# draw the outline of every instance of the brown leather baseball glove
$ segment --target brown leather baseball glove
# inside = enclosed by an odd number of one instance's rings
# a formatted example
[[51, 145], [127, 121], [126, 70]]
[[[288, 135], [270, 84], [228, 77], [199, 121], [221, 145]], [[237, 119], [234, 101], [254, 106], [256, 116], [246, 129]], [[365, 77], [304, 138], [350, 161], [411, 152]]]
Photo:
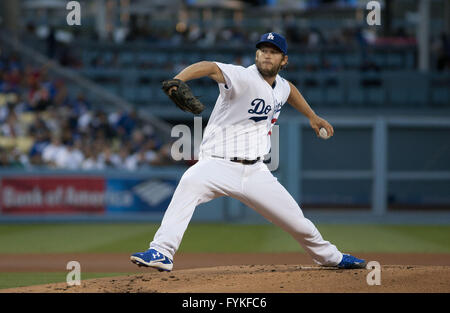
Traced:
[[[168, 96], [178, 107], [184, 111], [191, 112], [195, 114], [199, 114], [203, 111], [205, 107], [193, 94], [191, 89], [186, 83], [179, 79], [170, 79], [162, 82], [162, 89]], [[178, 87], [175, 88], [171, 90], [172, 87]]]

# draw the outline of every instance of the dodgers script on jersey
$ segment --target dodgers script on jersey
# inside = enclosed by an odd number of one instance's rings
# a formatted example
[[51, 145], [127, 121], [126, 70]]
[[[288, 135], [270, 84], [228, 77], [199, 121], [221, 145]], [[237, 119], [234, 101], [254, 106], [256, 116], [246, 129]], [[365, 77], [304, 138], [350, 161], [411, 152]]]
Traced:
[[203, 140], [200, 146], [199, 155], [200, 160], [205, 157], [216, 156], [227, 158], [255, 159], [259, 157], [263, 158], [270, 150], [270, 140], [271, 130], [278, 118], [282, 107], [289, 97], [290, 91], [290, 85], [285, 79], [278, 75], [273, 86], [266, 82], [254, 64], [246, 68], [241, 66], [216, 62], [222, 72], [227, 84], [218, 84], [220, 92], [214, 108], [204, 132]]

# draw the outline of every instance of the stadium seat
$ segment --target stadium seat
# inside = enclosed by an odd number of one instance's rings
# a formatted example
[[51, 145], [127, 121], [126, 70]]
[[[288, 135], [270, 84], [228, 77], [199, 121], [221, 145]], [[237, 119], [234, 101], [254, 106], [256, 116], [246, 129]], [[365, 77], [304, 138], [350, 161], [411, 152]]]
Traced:
[[160, 103], [166, 103], [168, 100], [169, 102], [167, 95], [161, 90], [159, 86], [152, 86], [152, 92], [154, 101]]
[[324, 55], [324, 61], [328, 61], [328, 62], [331, 66], [331, 67], [341, 69], [344, 65], [343, 59], [341, 54], [333, 53], [328, 53]]
[[375, 63], [378, 67], [382, 68], [386, 67], [387, 63], [387, 57], [385, 53], [383, 52], [377, 52], [372, 54], [367, 58], [371, 61]]
[[450, 106], [450, 93], [449, 89], [450, 83], [450, 74], [432, 74], [428, 76], [431, 80], [430, 82], [431, 98], [432, 104], [436, 106], [445, 106], [443, 105]]
[[336, 106], [340, 106], [344, 105], [344, 92], [345, 92], [343, 83], [342, 78], [337, 75], [325, 75], [323, 81], [324, 81], [323, 85], [324, 95], [324, 104]]
[[408, 75], [408, 94], [409, 98], [408, 101], [412, 104], [417, 107], [423, 107], [427, 105], [429, 100], [429, 88], [427, 76], [425, 74], [416, 72], [414, 75]]
[[306, 65], [312, 65], [318, 67], [321, 65], [321, 61], [320, 54], [317, 52], [310, 52], [312, 53], [308, 53], [303, 56], [303, 63]]
[[4, 136], [0, 136], [0, 148], [9, 149], [14, 148], [15, 144], [15, 139], [11, 137]]
[[404, 65], [404, 69], [407, 70], [411, 70], [415, 68], [415, 56], [414, 51], [408, 51], [405, 55]]
[[346, 101], [346, 105], [353, 106], [361, 106], [366, 104], [364, 97], [363, 88], [360, 83], [360, 73], [356, 71], [352, 71], [344, 74], [346, 84], [347, 96]]
[[164, 52], [158, 52], [153, 55], [153, 62], [156, 64], [160, 64], [160, 65], [164, 64], [169, 61], [169, 56]]
[[450, 93], [448, 87], [433, 87], [432, 90], [431, 100], [433, 105], [441, 106], [446, 105], [448, 106], [450, 103]]
[[387, 60], [386, 64], [388, 68], [393, 69], [399, 69], [403, 68], [403, 64], [405, 64], [405, 56], [404, 56], [401, 54], [392, 52], [387, 54]]
[[348, 92], [347, 103], [351, 106], [357, 107], [361, 106], [365, 106], [367, 105], [367, 101], [365, 99], [364, 93], [361, 87], [354, 87], [356, 88], [349, 89]]
[[133, 65], [135, 61], [135, 57], [134, 53], [124, 51], [119, 54], [119, 63], [124, 67], [126, 67], [133, 66]]
[[393, 72], [384, 74], [387, 78], [386, 80], [388, 85], [389, 95], [389, 101], [394, 105], [403, 105], [409, 107], [427, 106], [429, 89], [427, 76], [421, 73], [414, 71], [407, 71], [399, 72]]
[[33, 144], [33, 139], [32, 137], [28, 137], [22, 136], [17, 138], [16, 137], [15, 145], [17, 149], [23, 153], [28, 153], [31, 148]]
[[344, 64], [347, 69], [357, 69], [361, 66], [362, 62], [362, 58], [360, 53], [345, 53], [344, 56]]
[[137, 101], [140, 102], [146, 103], [151, 102], [153, 94], [153, 92], [152, 88], [149, 87], [151, 86], [142, 86], [139, 88], [138, 99]]
[[[289, 55], [289, 63], [293, 65], [296, 68], [303, 68], [304, 66], [304, 62], [303, 55], [302, 55], [298, 53], [293, 53], [295, 54]], [[289, 65], [288, 66], [289, 68]]]
[[118, 85], [119, 84], [102, 84], [102, 87], [108, 91], [114, 94], [118, 95], [120, 91], [120, 89]]
[[369, 104], [379, 106], [385, 103], [386, 97], [386, 93], [383, 86], [383, 81], [382, 76], [378, 73], [364, 73], [361, 77], [360, 83], [363, 89], [364, 94], [365, 102]]
[[408, 82], [403, 75], [396, 72], [387, 72], [382, 74], [383, 75], [388, 93], [388, 100], [390, 105], [397, 106], [407, 106], [408, 102]]
[[23, 112], [18, 116], [19, 118], [19, 122], [24, 124], [28, 125], [32, 124], [36, 117], [35, 113], [33, 112]]
[[9, 102], [13, 102], [17, 101], [17, 94], [15, 93], [0, 93], [0, 107], [5, 105]]
[[[202, 61], [202, 58], [199, 53], [189, 53], [186, 58], [186, 61], [190, 64], [196, 63], [197, 62]], [[226, 61], [221, 61], [224, 62]]]
[[386, 92], [384, 88], [380, 87], [372, 87], [365, 89], [365, 93], [368, 105], [369, 104], [374, 105], [378, 107], [381, 106], [387, 106], [386, 99]]
[[153, 53], [145, 52], [143, 53], [141, 53], [137, 54], [136, 58], [136, 62], [141, 66], [144, 64], [151, 64], [155, 62]]
[[301, 86], [302, 92], [308, 102], [313, 105], [322, 105], [324, 100], [324, 96], [322, 88], [322, 83], [321, 76], [317, 74], [308, 74], [303, 77]]
[[122, 87], [121, 93], [122, 97], [131, 102], [135, 102], [138, 99], [139, 95], [139, 90], [137, 87], [131, 86], [127, 86], [123, 88]]

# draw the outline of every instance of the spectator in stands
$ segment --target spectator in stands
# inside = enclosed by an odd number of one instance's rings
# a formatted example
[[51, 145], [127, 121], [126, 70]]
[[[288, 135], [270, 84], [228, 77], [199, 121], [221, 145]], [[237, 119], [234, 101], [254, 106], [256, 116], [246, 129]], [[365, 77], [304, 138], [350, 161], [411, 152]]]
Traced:
[[6, 149], [0, 147], [0, 167], [9, 167], [10, 165], [10, 163], [8, 153], [6, 150]]
[[[52, 80], [45, 68], [35, 68], [28, 65], [23, 66], [17, 57], [0, 55], [0, 92], [15, 90], [0, 99], [8, 105], [0, 105], [0, 134], [9, 138], [17, 138], [21, 140], [23, 148], [27, 149], [24, 153], [16, 147], [1, 150], [1, 166], [47, 167], [61, 169], [96, 169], [115, 168], [129, 170], [136, 170], [144, 166], [167, 164], [171, 163], [170, 146], [165, 146], [157, 137], [151, 125], [144, 123], [135, 110], [106, 113], [100, 110], [93, 111], [89, 103], [83, 94], [79, 94], [75, 100], [70, 99], [64, 80]], [[27, 143], [26, 136], [32, 141]]]
[[151, 157], [150, 165], [154, 165], [158, 166], [160, 165], [164, 165], [173, 164], [173, 160], [171, 156], [170, 149], [171, 151], [171, 146], [168, 142], [160, 147], [161, 148], [157, 150], [155, 155], [152, 155], [151, 152], [147, 155]]
[[16, 147], [10, 150], [9, 155], [10, 153], [9, 167], [19, 168], [23, 168], [29, 164], [28, 159], [26, 155], [22, 154], [22, 152]]
[[68, 45], [61, 45], [60, 50], [59, 57], [59, 61], [60, 65], [67, 67], [77, 68], [81, 68], [84, 66], [80, 57], [76, 55], [75, 51]]
[[25, 135], [25, 131], [24, 127], [20, 122], [14, 110], [10, 109], [7, 117], [5, 122], [1, 125], [0, 131], [2, 136], [5, 136], [14, 138], [18, 137], [23, 136]]
[[63, 79], [56, 79], [54, 85], [55, 91], [53, 99], [54, 105], [57, 107], [64, 105], [68, 102], [68, 92], [67, 87]]
[[91, 121], [90, 126], [92, 130], [92, 134], [94, 138], [111, 138], [115, 137], [115, 132], [113, 128], [110, 124], [108, 118], [108, 117], [105, 112], [99, 110], [94, 113], [94, 116]]
[[131, 150], [131, 153], [134, 153], [141, 149], [141, 148], [145, 143], [146, 139], [141, 129], [135, 129], [132, 134], [131, 137], [131, 142], [130, 146]]
[[308, 41], [307, 46], [311, 48], [314, 47], [316, 47], [324, 43], [323, 37], [319, 30], [316, 28], [312, 28], [309, 32]]
[[87, 145], [86, 144], [83, 150], [84, 159], [81, 163], [81, 164], [80, 168], [84, 170], [100, 170], [105, 168], [101, 166], [101, 165], [97, 160], [96, 154], [94, 149], [92, 149]]
[[124, 167], [127, 170], [133, 171], [137, 170], [138, 167], [142, 167], [145, 163], [145, 159], [143, 155], [141, 153], [137, 153], [135, 154], [130, 154], [125, 158]]
[[33, 110], [36, 111], [41, 112], [47, 110], [48, 107], [52, 105], [52, 101], [50, 95], [49, 90], [43, 86], [39, 86], [41, 87], [33, 93], [30, 103]]
[[120, 138], [124, 140], [127, 140], [130, 136], [133, 130], [138, 126], [138, 122], [137, 113], [135, 110], [132, 110], [128, 113], [124, 111], [123, 111], [121, 115], [118, 120], [116, 128]]
[[77, 139], [79, 135], [74, 131], [76, 130], [71, 129], [71, 127], [68, 119], [65, 119], [63, 117], [60, 123], [59, 132], [62, 143], [65, 145], [71, 144], [73, 141]]
[[60, 155], [65, 152], [66, 149], [62, 144], [60, 136], [58, 134], [54, 134], [52, 137], [51, 143], [49, 144], [43, 149], [42, 154], [42, 159], [44, 163], [50, 167], [57, 168], [55, 167], [60, 167], [60, 163], [56, 164], [58, 163], [56, 162], [61, 160]]
[[201, 28], [196, 24], [191, 24], [193, 25], [190, 25], [187, 37], [188, 42], [189, 42], [193, 43], [199, 41], [202, 37], [203, 39], [204, 34]]
[[84, 160], [84, 156], [81, 150], [81, 142], [78, 138], [75, 142], [71, 141], [66, 144], [65, 149], [61, 149], [58, 154], [56, 158], [56, 163], [59, 168], [72, 169], [72, 170], [81, 168], [81, 166]]
[[100, 169], [109, 168], [113, 168], [117, 166], [118, 163], [119, 165], [120, 160], [118, 156], [112, 152], [111, 147], [106, 145], [98, 155], [96, 159], [97, 163], [97, 167]]
[[17, 91], [18, 87], [19, 88], [22, 81], [22, 74], [21, 70], [19, 66], [11, 66], [10, 70], [6, 73], [6, 77], [5, 78], [8, 84], [8, 90], [13, 91]]
[[49, 133], [46, 127], [44, 122], [39, 122], [42, 127], [35, 127], [33, 124], [30, 128], [30, 130], [33, 129], [33, 131], [29, 131], [34, 142], [30, 150], [28, 156], [29, 162], [31, 165], [40, 166], [45, 164], [42, 158], [42, 155], [45, 148], [50, 143], [49, 138]]
[[129, 146], [125, 144], [125, 145], [121, 146], [117, 154], [113, 155], [111, 158], [112, 162], [113, 162], [115, 167], [119, 169], [130, 170], [136, 169], [135, 168], [133, 162], [135, 161], [130, 158], [130, 150]]
[[299, 27], [296, 25], [294, 16], [289, 14], [284, 20], [285, 22], [285, 32], [286, 38], [288, 42], [293, 42], [297, 43], [301, 41], [301, 38], [299, 32]]
[[84, 112], [78, 115], [79, 116], [77, 120], [77, 130], [82, 133], [84, 134], [88, 134], [89, 132], [90, 125], [92, 118], [93, 112], [89, 111], [84, 111]]

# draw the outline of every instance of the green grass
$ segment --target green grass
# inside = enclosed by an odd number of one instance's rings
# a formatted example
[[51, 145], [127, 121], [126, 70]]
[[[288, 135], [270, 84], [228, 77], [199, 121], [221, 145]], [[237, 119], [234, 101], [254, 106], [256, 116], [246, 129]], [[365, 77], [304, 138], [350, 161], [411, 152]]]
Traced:
[[0, 253], [87, 253], [94, 252], [98, 253], [109, 252], [129, 252], [130, 250], [141, 249], [147, 246], [147, 242], [152, 238], [157, 229], [157, 225], [151, 224], [51, 224], [33, 224], [31, 225], [0, 225]]
[[[66, 281], [67, 272], [0, 272], [0, 289], [13, 288], [19, 287], [62, 282]], [[130, 273], [81, 273], [81, 284], [84, 279], [89, 279], [105, 277], [111, 277], [132, 274]]]
[[364, 252], [368, 253], [372, 252], [381, 253], [450, 253], [450, 243], [448, 239], [450, 236], [450, 226], [411, 226], [385, 225], [381, 226], [377, 225], [352, 225], [343, 230], [340, 226], [328, 226], [318, 227], [325, 239], [331, 241], [339, 248], [344, 251], [353, 252]]
[[[130, 253], [146, 249], [158, 228], [159, 224], [133, 223], [121, 224], [36, 224], [0, 225], [0, 254], [42, 253]], [[412, 225], [340, 225], [318, 224], [317, 227], [325, 240], [332, 242], [343, 252], [406, 253], [450, 253], [450, 226]], [[179, 252], [251, 253], [264, 252], [303, 252], [298, 243], [284, 231], [270, 224], [257, 225], [198, 224], [193, 223], [186, 230]], [[60, 282], [65, 282], [67, 272], [0, 272], [0, 289]], [[82, 273], [82, 280], [91, 278], [126, 275], [131, 273]]]
[[[2, 253], [127, 253], [139, 251], [147, 248], [159, 225], [142, 223], [125, 223], [123, 224], [43, 224], [21, 225], [0, 225], [0, 258]], [[334, 244], [341, 250], [346, 252], [409, 253], [450, 253], [450, 226], [440, 225], [338, 225], [318, 224], [317, 227], [324, 238]], [[259, 225], [199, 224], [191, 224], [187, 229], [180, 248], [179, 252], [250, 252], [293, 252], [302, 250], [296, 241], [281, 229], [269, 224]]]

